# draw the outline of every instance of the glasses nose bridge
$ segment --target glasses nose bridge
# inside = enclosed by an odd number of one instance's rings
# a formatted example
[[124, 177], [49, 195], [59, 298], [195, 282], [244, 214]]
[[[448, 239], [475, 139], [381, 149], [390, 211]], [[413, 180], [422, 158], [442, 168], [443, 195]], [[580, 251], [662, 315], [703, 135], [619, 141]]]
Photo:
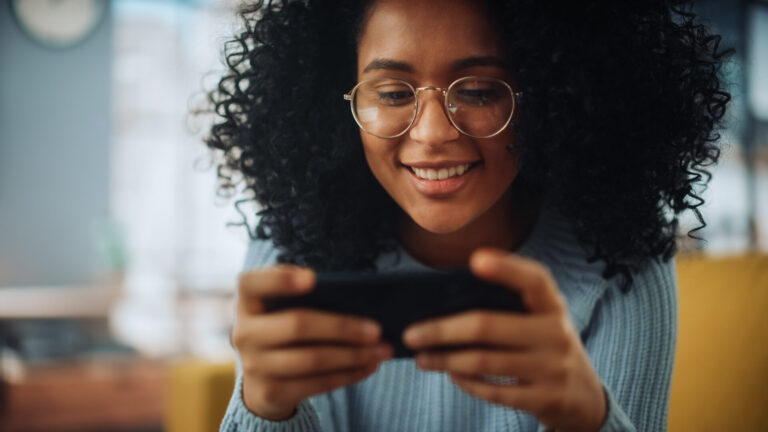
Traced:
[[447, 94], [447, 88], [443, 88], [431, 86], [426, 86], [422, 87], [415, 88], [415, 92], [418, 100], [418, 97], [421, 92], [430, 90], [439, 92], [442, 94], [443, 98], [445, 98]]
[[416, 122], [421, 113], [423, 104], [419, 97], [420, 93], [427, 91], [436, 91], [442, 94], [443, 99], [440, 104], [443, 109], [444, 113], [450, 120], [450, 116], [448, 112], [445, 112], [445, 102], [447, 95], [448, 88], [443, 88], [431, 86], [423, 86], [415, 89], [415, 94], [417, 106], [416, 112], [414, 116], [414, 123]]

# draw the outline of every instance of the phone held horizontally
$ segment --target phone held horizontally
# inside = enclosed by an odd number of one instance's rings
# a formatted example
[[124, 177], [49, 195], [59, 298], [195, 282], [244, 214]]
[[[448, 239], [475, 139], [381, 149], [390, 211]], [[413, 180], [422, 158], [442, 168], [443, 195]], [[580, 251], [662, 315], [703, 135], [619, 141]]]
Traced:
[[506, 287], [481, 280], [467, 270], [382, 273], [372, 272], [354, 272], [318, 273], [314, 290], [305, 295], [264, 298], [264, 302], [267, 312], [299, 307], [315, 309], [370, 318], [380, 323], [382, 327], [382, 340], [389, 342], [394, 347], [394, 358], [411, 357], [416, 354], [402, 343], [402, 333], [411, 323], [476, 309], [507, 311], [522, 313], [526, 311], [518, 293]]

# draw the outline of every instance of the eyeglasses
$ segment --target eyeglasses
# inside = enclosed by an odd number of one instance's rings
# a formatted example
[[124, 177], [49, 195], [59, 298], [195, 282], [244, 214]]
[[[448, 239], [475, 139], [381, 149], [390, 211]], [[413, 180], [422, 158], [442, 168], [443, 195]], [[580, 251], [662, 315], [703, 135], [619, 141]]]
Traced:
[[416, 88], [404, 80], [386, 77], [371, 78], [360, 82], [349, 92], [343, 95], [344, 99], [350, 101], [351, 111], [356, 122], [364, 131], [377, 137], [386, 139], [399, 137], [407, 132], [415, 122], [420, 108], [418, 96], [420, 92], [428, 90], [440, 91], [444, 97], [444, 109], [452, 125], [462, 133], [474, 138], [490, 138], [502, 132], [510, 124], [515, 108], [516, 100], [523, 92], [514, 92], [508, 83], [495, 78], [479, 76], [469, 76], [458, 79], [445, 88], [429, 86]]

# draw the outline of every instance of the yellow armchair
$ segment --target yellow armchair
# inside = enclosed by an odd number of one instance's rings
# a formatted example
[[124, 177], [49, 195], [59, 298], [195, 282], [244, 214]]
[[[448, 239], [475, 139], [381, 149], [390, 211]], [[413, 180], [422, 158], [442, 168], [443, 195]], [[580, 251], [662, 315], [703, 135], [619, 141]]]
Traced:
[[[673, 375], [668, 428], [669, 432], [746, 431], [768, 431], [768, 255], [751, 254], [742, 256], [715, 258], [699, 255], [677, 257], [679, 296], [679, 326], [675, 367]], [[171, 375], [166, 425], [166, 432], [206, 432], [217, 431], [234, 387], [234, 364], [217, 365], [191, 361], [176, 365]]]
[[209, 363], [197, 360], [188, 360], [176, 364], [172, 366], [170, 375], [164, 428], [165, 432], [214, 432], [218, 430], [233, 391], [235, 380], [235, 367], [233, 363], [219, 364]]
[[768, 255], [755, 254], [735, 257], [709, 258], [698, 256], [677, 258], [679, 295], [679, 326], [676, 357], [672, 383], [668, 431], [768, 431]]

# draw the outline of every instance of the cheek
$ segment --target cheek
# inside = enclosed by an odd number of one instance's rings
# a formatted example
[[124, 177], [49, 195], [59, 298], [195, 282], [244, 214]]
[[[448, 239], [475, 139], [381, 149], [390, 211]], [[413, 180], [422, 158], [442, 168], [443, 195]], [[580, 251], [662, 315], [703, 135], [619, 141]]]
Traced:
[[[483, 156], [488, 174], [502, 183], [510, 182], [518, 175], [521, 156], [520, 151], [516, 150], [515, 143], [515, 138], [511, 131], [494, 138], [493, 142], [488, 142], [484, 147]], [[512, 153], [507, 149], [508, 145], [512, 149]]]
[[502, 181], [506, 180], [508, 181], [515, 178], [519, 171], [519, 163], [520, 159], [518, 155], [511, 155], [506, 151], [502, 154], [496, 155], [495, 162], [491, 164], [489, 170], [492, 176]]
[[361, 132], [361, 139], [366, 160], [370, 169], [378, 181], [387, 189], [387, 180], [390, 176], [391, 169], [393, 162], [393, 155], [391, 150], [387, 150], [392, 147], [387, 143], [381, 142], [382, 140]]

